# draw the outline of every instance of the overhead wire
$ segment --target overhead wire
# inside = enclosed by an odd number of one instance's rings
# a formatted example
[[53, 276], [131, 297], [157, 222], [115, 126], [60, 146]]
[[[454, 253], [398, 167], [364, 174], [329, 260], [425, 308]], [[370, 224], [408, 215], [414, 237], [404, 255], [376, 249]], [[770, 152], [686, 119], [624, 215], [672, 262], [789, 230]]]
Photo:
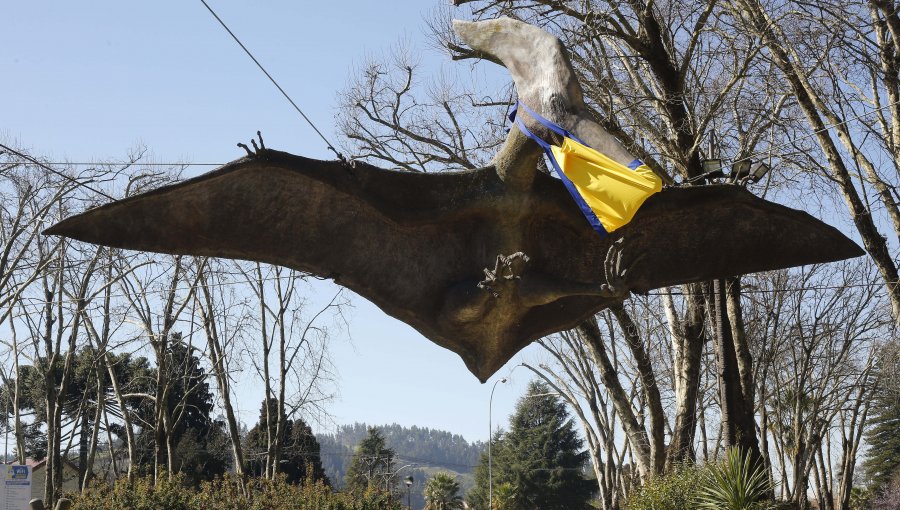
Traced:
[[161, 163], [146, 163], [138, 161], [108, 161], [86, 162], [77, 162], [61, 161], [59, 162], [50, 162], [44, 163], [49, 165], [70, 166], [123, 166], [130, 165], [142, 167], [151, 166], [157, 167], [200, 166], [222, 166], [227, 163], [193, 163], [183, 162]]
[[[116, 162], [64, 162], [42, 163], [34, 158], [0, 143], [0, 147], [42, 168], [111, 200], [117, 200], [104, 192], [54, 169], [49, 164], [87, 166], [85, 165], [116, 165], [133, 164], [139, 166], [222, 166], [224, 163], [188, 163], [184, 162], [162, 163]], [[326, 144], [328, 149], [335, 153], [339, 159], [344, 160], [343, 155], [337, 150], [250, 51], [209, 5], [205, 0], [200, 0], [204, 6], [302, 117], [314, 130]], [[814, 136], [889, 107], [900, 104], [898, 100], [850, 117], [841, 121], [827, 125], [806, 135], [772, 147], [763, 152], [758, 152], [732, 161], [735, 163], [748, 160], [754, 157], [770, 154], [774, 151]], [[854, 284], [835, 286], [822, 286], [800, 287], [789, 289], [741, 289], [744, 294], [756, 294], [808, 290], [834, 290], [846, 288], [879, 287], [881, 283]], [[645, 294], [650, 296], [673, 295], [686, 295], [691, 294], [678, 291], [650, 292]], [[234, 281], [236, 282], [220, 282], [206, 286], [219, 286], [245, 284], [250, 282]], [[293, 278], [290, 276], [262, 280], [268, 281]], [[53, 301], [38, 301], [43, 304], [54, 303]], [[191, 288], [175, 289], [183, 292]], [[112, 297], [125, 297], [123, 295]]]
[[[260, 280], [251, 280], [220, 282], [216, 282], [187, 287], [177, 287], [173, 289], [167, 289], [156, 291], [147, 290], [130, 294], [124, 293], [113, 293], [109, 294], [109, 298], [148, 297], [152, 297], [153, 294], [160, 294], [167, 293], [171, 291], [177, 292], [185, 292], [204, 287], [210, 288], [225, 287], [232, 285], [255, 285], [261, 282], [267, 283], [272, 281], [298, 279], [303, 280], [305, 277], [295, 276], [267, 277]], [[51, 304], [63, 304], [72, 302], [72, 300], [47, 300], [32, 296], [22, 295], [18, 299], [29, 301], [33, 306]], [[223, 273], [230, 275], [239, 275], [239, 273]], [[107, 294], [102, 294], [97, 297], [105, 297]]]
[[821, 128], [801, 137], [795, 138], [787, 142], [773, 146], [766, 150], [743, 157], [732, 161], [734, 163], [751, 160], [755, 156], [764, 156], [770, 154], [774, 151], [784, 148], [828, 131], [833, 128], [843, 125], [855, 120], [858, 120], [868, 115], [896, 105], [900, 104], [900, 99], [893, 102], [874, 108], [869, 111], [850, 117], [839, 122], [826, 125]]
[[72, 177], [65, 174], [65, 173], [58, 171], [47, 165], [28, 155], [18, 151], [4, 144], [0, 143], [0, 148], [1, 148], [30, 162], [54, 174], [70, 181], [78, 186], [83, 187], [100, 195], [110, 200], [117, 200], [106, 193]]
[[[184, 162], [162, 162], [144, 163], [137, 161], [123, 161], [71, 162], [67, 161], [40, 163], [25, 155], [11, 149], [0, 143], [1, 148], [6, 149], [39, 165], [99, 166], [108, 165], [125, 165], [171, 167], [184, 166], [210, 166], [214, 167], [226, 165], [228, 163], [218, 163], [204, 162], [200, 163]], [[859, 119], [889, 107], [900, 104], [900, 100], [870, 109], [871, 110], [848, 118], [838, 122], [826, 125], [822, 128], [784, 143], [773, 146], [768, 149], [745, 156], [731, 161], [735, 163], [749, 160], [755, 157], [767, 155], [777, 150], [810, 138], [818, 134]], [[334, 149], [330, 145], [329, 149]], [[322, 138], [328, 143], [327, 139]]]
[[205, 0], [200, 0], [201, 2], [212, 15], [242, 49], [280, 92], [326, 144], [328, 149], [335, 153], [339, 160], [346, 161], [344, 157], [322, 133], [279, 84], [242, 42], [209, 5]]
[[[820, 291], [837, 290], [855, 288], [877, 288], [886, 285], [882, 283], [865, 283], [863, 284], [830, 285], [764, 289], [747, 287], [741, 289], [741, 294], [745, 295], [778, 293], [783, 292]], [[261, 282], [267, 283], [280, 280], [303, 279], [303, 277], [291, 276], [277, 276], [250, 281], [246, 280], [215, 282], [202, 285], [198, 284], [196, 288], [205, 287], [209, 288], [226, 287], [233, 285], [255, 285]], [[72, 300], [47, 300], [37, 297], [23, 295], [18, 299], [30, 301], [28, 306], [37, 306], [49, 304], [61, 304], [70, 303]], [[702, 292], [692, 293], [679, 290], [655, 291], [639, 294], [645, 296], [662, 296], [666, 295], [675, 296], [702, 295]], [[169, 292], [172, 288], [158, 291], [145, 291], [134, 293], [133, 296], [146, 297]], [[133, 295], [120, 293], [110, 293], [109, 298], [125, 298]], [[186, 292], [192, 290], [196, 287], [175, 287], [174, 292]], [[240, 273], [225, 272], [226, 275], [240, 276]], [[313, 275], [306, 275], [316, 279], [321, 280]]]
[[[804, 291], [816, 291], [837, 290], [851, 288], [872, 288], [885, 286], [885, 283], [874, 283], [869, 283], [838, 285], [833, 285], [811, 286], [788, 288], [774, 288], [770, 289], [752, 288], [741, 288], [741, 294], [766, 294], [783, 292]], [[649, 292], [642, 294], [650, 296], [677, 295], [681, 296], [688, 295], [702, 295], [702, 293], [694, 293], [677, 290], [665, 292], [661, 291]]]

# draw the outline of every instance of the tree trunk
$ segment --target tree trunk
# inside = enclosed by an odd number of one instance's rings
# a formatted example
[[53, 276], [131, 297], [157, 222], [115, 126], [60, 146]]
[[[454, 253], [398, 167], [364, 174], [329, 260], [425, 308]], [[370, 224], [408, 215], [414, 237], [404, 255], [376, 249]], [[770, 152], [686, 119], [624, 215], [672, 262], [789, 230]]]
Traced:
[[635, 360], [643, 392], [646, 400], [650, 424], [650, 446], [651, 466], [653, 474], [660, 474], [664, 471], [666, 454], [665, 443], [665, 415], [658, 386], [649, 355], [638, 332], [637, 326], [622, 304], [618, 303], [609, 307], [622, 328], [626, 342]]
[[591, 318], [578, 325], [576, 329], [581, 339], [585, 342], [600, 373], [602, 382], [609, 392], [615, 408], [622, 421], [622, 425], [634, 456], [637, 467], [641, 478], [645, 480], [651, 476], [654, 471], [650, 446], [646, 433], [638, 421], [632, 408], [629, 397], [619, 381], [615, 370], [604, 347], [601, 333], [595, 319]]
[[270, 479], [274, 477], [273, 463], [274, 453], [274, 441], [273, 418], [269, 402], [272, 397], [271, 379], [270, 375], [269, 358], [271, 347], [267, 327], [267, 312], [265, 298], [265, 286], [261, 269], [261, 265], [256, 263], [256, 274], [257, 294], [259, 301], [259, 309], [261, 326], [260, 331], [263, 350], [263, 379], [265, 394], [264, 408], [266, 419], [266, 453], [263, 474], [265, 478]]
[[26, 457], [25, 453], [24, 432], [23, 425], [21, 419], [20, 394], [21, 390], [20, 386], [21, 374], [19, 360], [19, 354], [17, 336], [14, 327], [11, 327], [12, 331], [15, 375], [13, 406], [17, 459], [20, 465], [25, 465]]
[[291, 298], [285, 295], [282, 289], [282, 282], [280, 270], [277, 273], [276, 285], [279, 309], [279, 313], [277, 318], [279, 339], [279, 394], [277, 402], [277, 420], [275, 430], [275, 440], [273, 450], [273, 474], [279, 471], [282, 446], [286, 416], [285, 407], [287, 376], [286, 356], [287, 340], [287, 334], [285, 322], [285, 315], [287, 311], [287, 301]]
[[122, 394], [114, 369], [110, 361], [111, 354], [107, 351], [101, 358], [104, 366], [109, 376], [115, 397], [122, 412], [123, 427], [125, 431], [128, 460], [127, 479], [130, 481], [134, 479], [134, 465], [136, 460], [135, 451], [135, 441], [131, 418], [125, 401]]
[[722, 424], [726, 447], [739, 447], [744, 455], [750, 455], [754, 463], [761, 466], [762, 460], [756, 435], [752, 404], [745, 401], [732, 331], [726, 310], [727, 300], [724, 280], [718, 279], [713, 281], [712, 307], [715, 311], [715, 324], [716, 332], [715, 339], [717, 355], [717, 370], [720, 392]]
[[671, 297], [667, 293], [664, 304], [673, 333], [674, 357], [678, 360], [676, 372], [675, 419], [671, 442], [667, 454], [667, 470], [680, 463], [695, 460], [694, 438], [697, 426], [697, 407], [699, 391], [702, 352], [706, 340], [704, 324], [704, 310], [700, 284], [690, 284], [682, 287], [687, 308], [684, 321], [679, 321], [676, 317]]
[[78, 459], [78, 478], [77, 482], [79, 492], [85, 487], [87, 475], [90, 469], [87, 469], [88, 453], [91, 431], [90, 421], [86, 407], [81, 413], [80, 421]]
[[157, 362], [155, 397], [155, 422], [153, 426], [154, 440], [154, 482], [158, 481], [159, 473], [167, 466], [166, 437], [167, 409], [168, 405], [167, 398], [169, 383], [167, 375], [168, 371], [167, 350], [167, 339], [163, 334], [155, 340], [151, 340], [156, 354]]
[[208, 342], [213, 371], [218, 385], [223, 407], [225, 412], [232, 452], [235, 473], [243, 481], [245, 476], [243, 452], [238, 424], [231, 401], [230, 381], [226, 366], [226, 362], [221, 341], [215, 321], [215, 311], [205, 276], [204, 275], [201, 288], [204, 299], [204, 306], [200, 306], [204, 327]]
[[725, 288], [727, 299], [727, 316], [730, 324], [736, 352], [739, 373], [744, 400], [752, 411], [755, 404], [755, 394], [753, 364], [749, 342], [744, 325], [741, 301], [741, 276], [730, 278], [725, 281]]

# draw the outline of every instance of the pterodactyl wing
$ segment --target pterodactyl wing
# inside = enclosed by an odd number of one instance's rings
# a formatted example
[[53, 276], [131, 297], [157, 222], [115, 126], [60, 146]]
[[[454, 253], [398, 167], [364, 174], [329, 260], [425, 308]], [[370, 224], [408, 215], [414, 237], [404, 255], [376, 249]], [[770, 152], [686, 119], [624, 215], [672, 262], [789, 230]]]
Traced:
[[[471, 171], [428, 174], [388, 171], [368, 165], [314, 160], [268, 149], [256, 157], [239, 160], [202, 176], [96, 208], [53, 225], [46, 233], [114, 247], [174, 254], [225, 257], [277, 264], [334, 279], [420, 331], [427, 338], [458, 353], [475, 375], [484, 381], [529, 341], [574, 325], [612, 301], [591, 291], [607, 281], [603, 266], [611, 245], [621, 237], [627, 288], [635, 291], [735, 274], [837, 260], [862, 254], [861, 250], [841, 233], [807, 214], [762, 200], [733, 185], [667, 189], [648, 200], [631, 223], [602, 239], [588, 225], [558, 180], [540, 173], [529, 191], [510, 191], [492, 167]], [[498, 256], [523, 251], [530, 260], [494, 294], [477, 286]]]

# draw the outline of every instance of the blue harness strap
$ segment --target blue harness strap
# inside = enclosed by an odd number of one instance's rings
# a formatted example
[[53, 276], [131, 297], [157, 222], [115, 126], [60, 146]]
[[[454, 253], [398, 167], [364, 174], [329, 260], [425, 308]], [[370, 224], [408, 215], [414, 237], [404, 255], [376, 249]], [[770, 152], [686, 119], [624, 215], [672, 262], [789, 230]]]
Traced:
[[[591, 226], [602, 238], [609, 234], [594, 212], [585, 201], [573, 183], [562, 170], [551, 149], [552, 145], [530, 131], [516, 114], [518, 105], [521, 105], [529, 115], [550, 130], [562, 136], [571, 138], [583, 145], [587, 145], [574, 135], [561, 127], [536, 113], [523, 103], [517, 102], [510, 113], [509, 118], [526, 136], [536, 142], [543, 150], [555, 171]], [[638, 163], [634, 168], [641, 164], [637, 159]]]

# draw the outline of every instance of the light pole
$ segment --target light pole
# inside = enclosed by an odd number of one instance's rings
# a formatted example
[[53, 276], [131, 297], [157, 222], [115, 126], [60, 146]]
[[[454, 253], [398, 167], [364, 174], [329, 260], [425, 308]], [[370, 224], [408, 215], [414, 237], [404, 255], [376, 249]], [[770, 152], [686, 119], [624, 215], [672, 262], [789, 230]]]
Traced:
[[411, 503], [411, 487], [414, 483], [414, 479], [411, 475], [406, 477], [404, 481], [407, 487], [408, 493], [408, 510], [412, 510]]
[[[384, 482], [385, 490], [391, 492], [391, 498], [393, 498], [393, 491], [390, 490], [391, 482], [398, 473], [404, 469], [417, 466], [417, 463], [410, 463], [399, 468], [391, 473], [381, 473]], [[408, 476], [405, 480], [408, 486], [411, 485], [412, 476]], [[401, 500], [402, 502], [402, 496], [400, 496]]]
[[491, 454], [492, 432], [492, 423], [491, 419], [492, 415], [492, 400], [494, 392], [498, 383], [506, 383], [508, 378], [502, 378], [494, 382], [489, 401], [489, 427], [488, 450], [488, 464], [489, 486], [489, 495], [488, 508], [492, 508], [492, 459]]

